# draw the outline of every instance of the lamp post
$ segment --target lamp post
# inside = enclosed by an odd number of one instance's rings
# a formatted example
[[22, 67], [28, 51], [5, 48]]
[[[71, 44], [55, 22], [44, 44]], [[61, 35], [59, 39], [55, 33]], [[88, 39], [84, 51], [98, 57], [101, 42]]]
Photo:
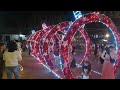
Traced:
[[105, 37], [108, 38], [109, 37], [109, 33], [108, 35], [107, 33]]

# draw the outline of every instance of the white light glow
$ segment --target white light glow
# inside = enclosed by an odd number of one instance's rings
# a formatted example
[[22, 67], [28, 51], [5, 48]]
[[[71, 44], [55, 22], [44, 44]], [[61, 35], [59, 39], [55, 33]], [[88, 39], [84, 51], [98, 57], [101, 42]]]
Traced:
[[35, 30], [32, 30], [32, 34], [36, 33], [35, 32]]
[[103, 39], [103, 41], [107, 42], [107, 40]]
[[110, 34], [106, 34], [105, 38], [106, 36], [108, 39], [109, 35]]
[[18, 36], [23, 37], [25, 36], [21, 34]]

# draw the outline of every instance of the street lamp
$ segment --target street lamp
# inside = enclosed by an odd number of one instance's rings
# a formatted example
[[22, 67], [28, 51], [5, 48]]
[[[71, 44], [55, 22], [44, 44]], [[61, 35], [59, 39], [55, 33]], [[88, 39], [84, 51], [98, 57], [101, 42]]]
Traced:
[[105, 38], [106, 36], [108, 39], [109, 35], [110, 34], [106, 34]]
[[25, 36], [21, 34], [18, 36], [22, 37]]

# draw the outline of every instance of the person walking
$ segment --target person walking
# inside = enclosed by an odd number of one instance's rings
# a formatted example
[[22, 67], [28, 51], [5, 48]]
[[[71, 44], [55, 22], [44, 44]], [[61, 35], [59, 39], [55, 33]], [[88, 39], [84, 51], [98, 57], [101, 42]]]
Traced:
[[4, 43], [0, 43], [0, 79], [4, 78], [3, 77], [4, 67], [5, 65], [3, 64], [5, 64], [3, 60], [3, 54], [5, 50], [5, 44]]
[[4, 52], [3, 57], [4, 62], [5, 60], [5, 65], [7, 77], [8, 79], [12, 79], [12, 74], [14, 74], [15, 78], [15, 79], [19, 79], [19, 66], [18, 62], [22, 60], [22, 58], [21, 54], [17, 49], [17, 44], [15, 42], [11, 41], [8, 43], [7, 44], [7, 48], [8, 50]]
[[105, 79], [115, 79], [115, 77], [113, 65], [115, 62], [116, 59], [117, 61], [117, 54], [115, 52], [115, 48], [112, 46], [110, 46], [108, 50], [106, 56], [105, 54], [105, 58], [103, 54], [102, 57], [103, 59], [104, 57], [104, 61], [102, 71], [102, 77], [100, 78]]

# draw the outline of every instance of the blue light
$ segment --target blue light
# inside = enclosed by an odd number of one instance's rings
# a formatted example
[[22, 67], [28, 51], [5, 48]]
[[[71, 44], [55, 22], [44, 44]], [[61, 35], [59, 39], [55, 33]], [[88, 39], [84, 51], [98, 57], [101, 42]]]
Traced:
[[59, 57], [60, 63], [60, 67], [62, 70], [62, 59], [63, 58]]
[[81, 11], [73, 11], [73, 12], [75, 19], [77, 19], [81, 17], [82, 17], [82, 15]]
[[[73, 23], [78, 19], [82, 17], [83, 16], [81, 12], [82, 11], [73, 11], [74, 17], [75, 17], [75, 21]], [[72, 25], [72, 23], [67, 29], [67, 34], [69, 32], [70, 28]], [[67, 35], [66, 33], [65, 37]], [[83, 26], [84, 28], [84, 25]]]
[[[81, 12], [82, 11], [73, 11], [74, 16], [76, 20], [82, 17], [83, 16]], [[84, 28], [85, 25], [81, 26]]]
[[110, 31], [111, 31], [114, 38], [114, 41], [117, 52], [118, 52], [118, 49], [116, 37], [113, 31], [113, 29], [112, 31], [110, 27], [109, 26]]

